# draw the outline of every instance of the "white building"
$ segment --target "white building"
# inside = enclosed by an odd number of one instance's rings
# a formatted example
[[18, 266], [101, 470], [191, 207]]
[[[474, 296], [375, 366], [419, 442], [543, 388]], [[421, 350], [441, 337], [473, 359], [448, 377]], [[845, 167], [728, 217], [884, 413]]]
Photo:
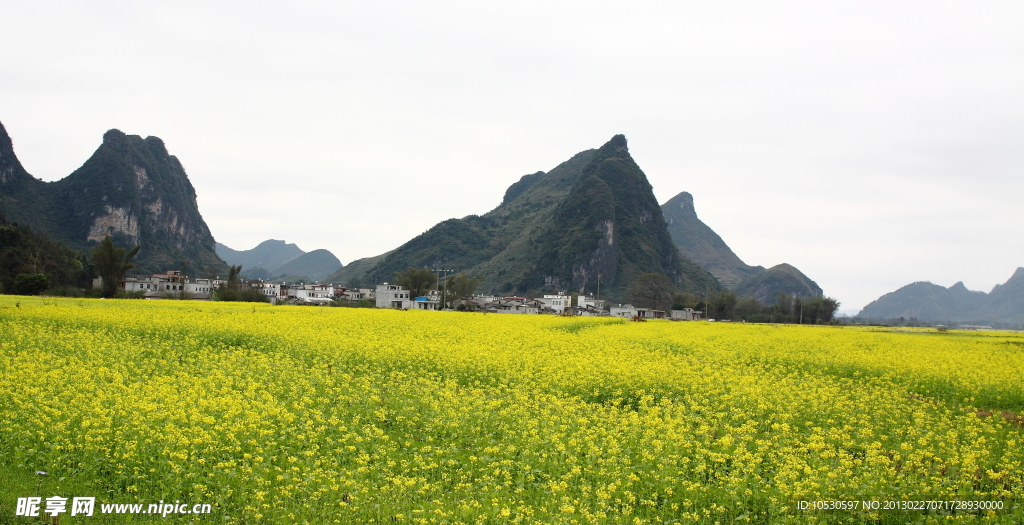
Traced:
[[381, 308], [409, 309], [413, 307], [413, 301], [410, 296], [410, 292], [397, 285], [385, 283], [377, 285], [376, 293], [376, 307]]
[[597, 299], [592, 295], [581, 295], [577, 297], [577, 306], [582, 309], [586, 309], [589, 307], [600, 310], [604, 309], [606, 301], [601, 299]]
[[185, 286], [185, 291], [194, 299], [207, 299], [211, 298], [216, 289], [226, 281], [219, 279], [196, 279], [192, 282], [186, 281]]
[[561, 313], [566, 309], [571, 307], [571, 296], [561, 295], [544, 295], [543, 298], [537, 298], [536, 300], [544, 304], [546, 308], [552, 310], [557, 313]]
[[499, 298], [498, 300], [487, 303], [484, 307], [486, 312], [495, 313], [521, 314], [527, 311], [525, 306], [526, 302], [524, 298], [514, 297], [516, 298]]
[[503, 298], [502, 297], [491, 295], [475, 294], [468, 300], [481, 306], [485, 306], [489, 303], [497, 301]]
[[589, 306], [582, 308], [577, 308], [576, 310], [578, 315], [584, 316], [588, 316], [599, 317], [609, 316], [608, 312], [602, 308], [597, 308], [593, 306]]
[[545, 304], [535, 299], [525, 302], [521, 307], [522, 313], [529, 314], [538, 314], [543, 313], [546, 306]]
[[690, 308], [685, 308], [681, 310], [671, 310], [670, 315], [670, 319], [675, 320], [699, 320], [702, 313], [701, 311], [696, 311]]
[[299, 300], [305, 303], [318, 304], [325, 304], [331, 302], [334, 297], [334, 289], [332, 285], [326, 284], [303, 284], [301, 285], [293, 285], [287, 287], [287, 297]]
[[251, 284], [251, 286], [259, 291], [269, 298], [272, 304], [276, 304], [280, 299], [286, 295], [286, 288], [283, 289], [281, 283], [256, 282]]
[[620, 304], [617, 306], [611, 306], [610, 311], [611, 316], [616, 317], [631, 318], [638, 315], [638, 309], [634, 307], [630, 304]]
[[440, 297], [437, 295], [431, 295], [429, 296], [423, 296], [414, 298], [412, 304], [412, 309], [425, 310], [441, 310]]
[[358, 301], [364, 299], [375, 299], [375, 292], [372, 290], [367, 288], [351, 289], [341, 288], [335, 287], [335, 297], [344, 299], [350, 301]]
[[[199, 300], [210, 299], [217, 286], [224, 281], [213, 279], [197, 279], [193, 282], [188, 281], [187, 277], [178, 270], [170, 270], [165, 273], [146, 276], [127, 277], [122, 281], [120, 289], [130, 292], [142, 292], [147, 299], [157, 299], [167, 297], [180, 297], [184, 294], [189, 298]], [[102, 280], [98, 278], [94, 280], [94, 287], [100, 287]]]
[[[145, 293], [156, 292], [160, 287], [160, 281], [152, 276], [141, 276], [137, 277], [127, 277], [124, 279], [122, 289], [128, 292], [136, 292], [140, 291]], [[102, 282], [101, 277], [94, 279], [94, 287], [100, 287]]]

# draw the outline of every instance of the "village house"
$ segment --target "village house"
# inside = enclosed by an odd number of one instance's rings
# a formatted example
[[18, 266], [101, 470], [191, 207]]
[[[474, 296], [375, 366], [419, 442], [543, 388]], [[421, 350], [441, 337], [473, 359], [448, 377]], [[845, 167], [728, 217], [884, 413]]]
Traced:
[[269, 298], [272, 304], [277, 304], [282, 297], [286, 297], [286, 293], [282, 295], [283, 286], [279, 283], [272, 283], [259, 281], [251, 283], [251, 286], [259, 291]]
[[441, 310], [442, 308], [440, 297], [434, 290], [431, 294], [432, 295], [415, 297], [412, 304], [412, 309], [423, 310]]
[[584, 309], [592, 308], [598, 310], [604, 310], [606, 303], [606, 301], [602, 299], [597, 299], [591, 294], [589, 295], [581, 295], [577, 297], [577, 307]]
[[[206, 300], [211, 298], [214, 290], [223, 281], [214, 279], [198, 279], [191, 283], [180, 270], [169, 270], [164, 273], [145, 276], [126, 277], [120, 284], [119, 289], [129, 292], [142, 292], [147, 299], [156, 299], [168, 297], [185, 297], [198, 300]], [[93, 280], [93, 287], [99, 287], [103, 284], [101, 277]]]
[[546, 308], [551, 310], [556, 313], [562, 313], [566, 309], [571, 307], [571, 296], [561, 295], [545, 295], [541, 298], [537, 298], [536, 300], [544, 304]]
[[696, 311], [690, 308], [685, 308], [681, 310], [671, 310], [670, 315], [670, 319], [675, 320], [685, 320], [689, 321], [694, 320], [699, 320], [702, 313], [701, 311]]
[[226, 281], [219, 279], [204, 279], [186, 280], [185, 285], [185, 291], [188, 296], [195, 300], [199, 300], [210, 299], [217, 288]]
[[632, 318], [638, 316], [638, 309], [630, 304], [619, 304], [619, 305], [610, 307], [610, 315], [614, 317]]
[[610, 314], [601, 307], [597, 307], [593, 305], [587, 305], [583, 307], [577, 307], [575, 310], [575, 314], [583, 316], [590, 316], [594, 317], [607, 316]]
[[473, 296], [468, 300], [482, 307], [489, 303], [499, 300], [502, 297], [491, 295], [478, 294]]
[[[155, 292], [159, 289], [160, 281], [152, 276], [139, 276], [137, 277], [126, 277], [122, 282], [121, 289], [130, 292]], [[96, 278], [93, 282], [94, 289], [102, 286], [102, 278]]]
[[376, 294], [376, 306], [380, 308], [409, 309], [413, 307], [413, 298], [410, 297], [410, 292], [398, 285], [386, 283], [377, 285]]
[[373, 299], [377, 296], [374, 291], [368, 288], [349, 289], [341, 287], [335, 287], [335, 298], [351, 301], [358, 301], [364, 299]]
[[484, 311], [490, 313], [501, 313], [518, 314], [527, 313], [526, 305], [526, 299], [521, 297], [508, 297], [506, 298], [500, 298], [494, 301], [487, 303], [484, 307]]
[[629, 304], [621, 305], [610, 307], [610, 315], [616, 317], [631, 318], [635, 317], [643, 319], [662, 319], [685, 320], [699, 320], [701, 312], [688, 309], [667, 311], [645, 308], [638, 308]]
[[281, 292], [286, 298], [309, 304], [326, 304], [331, 302], [334, 297], [334, 287], [329, 284], [300, 284], [296, 285], [291, 285], [286, 287], [286, 293], [283, 286]]
[[535, 299], [524, 302], [522, 306], [523, 313], [528, 314], [538, 314], [545, 313], [546, 305], [542, 302]]

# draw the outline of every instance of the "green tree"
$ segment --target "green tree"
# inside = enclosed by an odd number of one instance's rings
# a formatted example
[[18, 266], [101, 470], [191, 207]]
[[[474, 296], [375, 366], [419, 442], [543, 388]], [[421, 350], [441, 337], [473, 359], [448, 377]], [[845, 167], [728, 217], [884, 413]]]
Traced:
[[426, 295], [437, 282], [437, 277], [428, 269], [417, 269], [411, 266], [407, 271], [395, 273], [395, 283], [409, 291], [411, 298]]
[[794, 296], [781, 291], [777, 295], [775, 305], [777, 314], [784, 316], [790, 316], [793, 312], [793, 307], [795, 299]]
[[49, 283], [45, 275], [40, 273], [32, 274], [19, 274], [14, 281], [13, 292], [18, 295], [37, 295], [45, 290], [49, 287]]
[[483, 278], [469, 276], [464, 272], [459, 273], [447, 281], [447, 287], [451, 294], [456, 299], [466, 299], [473, 295]]
[[227, 281], [225, 284], [227, 288], [235, 290], [239, 288], [240, 282], [240, 276], [242, 268], [242, 265], [230, 266]]
[[76, 292], [81, 293], [78, 289], [91, 287], [93, 269], [86, 255], [52, 240], [45, 235], [36, 233], [26, 226], [5, 223], [0, 219], [0, 293], [15, 293], [15, 281], [20, 274], [41, 274], [45, 276], [49, 285], [58, 287], [65, 291], [70, 287]]
[[227, 281], [221, 284], [214, 293], [213, 299], [217, 301], [237, 302], [270, 302], [269, 298], [259, 290], [248, 285], [241, 280], [242, 265], [234, 265], [229, 268]]
[[671, 306], [671, 298], [673, 291], [673, 287], [669, 278], [662, 274], [658, 273], [648, 273], [637, 277], [630, 286], [630, 298], [635, 306], [657, 309], [665, 309]]
[[693, 293], [689, 292], [677, 293], [673, 294], [671, 300], [672, 304], [671, 308], [674, 310], [681, 310], [687, 308], [696, 309], [700, 309], [699, 307], [702, 303], [699, 297]]
[[138, 253], [141, 247], [137, 245], [126, 253], [124, 248], [115, 247], [108, 234], [99, 245], [93, 247], [92, 252], [93, 261], [98, 275], [102, 279], [101, 290], [102, 297], [110, 298], [114, 296], [127, 271], [135, 267], [131, 261]]
[[[766, 306], [753, 297], [746, 297], [738, 300], [731, 314], [737, 318], [752, 322], [795, 323], [812, 324], [827, 324], [833, 322], [835, 313], [838, 309], [840, 303], [832, 297], [800, 297], [781, 293], [776, 296], [776, 303]], [[720, 294], [717, 294], [712, 297], [714, 301], [710, 309], [714, 314], [724, 318], [731, 317], [721, 312], [720, 304], [730, 302]]]
[[245, 286], [238, 292], [238, 300], [242, 302], [258, 302], [269, 303], [271, 299], [259, 290], [250, 286]]
[[709, 318], [724, 319], [730, 319], [734, 316], [737, 303], [737, 295], [733, 292], [722, 292], [713, 295], [709, 301]]
[[737, 318], [749, 321], [759, 320], [766, 308], [755, 297], [745, 297], [737, 302], [734, 312]]
[[827, 324], [832, 322], [836, 311], [838, 310], [840, 303], [833, 298], [819, 296], [804, 300], [803, 305], [803, 323]]

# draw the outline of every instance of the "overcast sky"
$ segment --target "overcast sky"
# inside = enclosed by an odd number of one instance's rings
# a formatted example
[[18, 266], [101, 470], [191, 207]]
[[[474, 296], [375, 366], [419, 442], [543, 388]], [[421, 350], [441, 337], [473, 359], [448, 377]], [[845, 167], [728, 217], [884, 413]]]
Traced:
[[618, 132], [626, 135], [632, 155], [648, 176], [660, 203], [685, 190], [693, 194], [699, 216], [749, 265], [794, 264], [851, 311], [909, 282], [927, 280], [947, 287], [961, 280], [971, 289], [988, 291], [1024, 264], [1024, 30], [1024, 4], [1017, 2], [561, 2], [321, 2], [0, 2], [0, 116], [27, 171], [49, 182], [70, 174], [92, 154], [107, 129], [160, 137], [183, 164], [198, 194], [200, 210], [217, 240], [235, 249], [249, 249], [269, 237], [297, 243], [305, 251], [327, 247], [345, 263], [392, 249], [444, 219], [488, 212], [499, 203], [506, 188], [524, 174], [549, 170], [579, 151], [600, 146]]

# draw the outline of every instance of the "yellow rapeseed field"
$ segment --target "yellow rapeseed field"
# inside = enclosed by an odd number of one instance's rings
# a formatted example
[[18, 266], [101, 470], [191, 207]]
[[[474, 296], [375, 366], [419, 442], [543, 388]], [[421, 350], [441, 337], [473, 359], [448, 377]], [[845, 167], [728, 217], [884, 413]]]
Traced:
[[[884, 329], [682, 322], [631, 323], [618, 319], [298, 307], [201, 302], [58, 299], [0, 296], [0, 488], [0, 522], [30, 523], [14, 514], [18, 497], [90, 496], [107, 503], [174, 501], [212, 504], [212, 514], [159, 518], [155, 520], [231, 523], [630, 523], [1024, 523], [1024, 338], [1021, 334], [927, 331], [904, 333]], [[999, 502], [1000, 510], [901, 510], [862, 508], [864, 502], [957, 501]], [[145, 522], [147, 517], [97, 514], [91, 517], [61, 515], [61, 523]], [[858, 509], [820, 511], [800, 505], [855, 500]]]

